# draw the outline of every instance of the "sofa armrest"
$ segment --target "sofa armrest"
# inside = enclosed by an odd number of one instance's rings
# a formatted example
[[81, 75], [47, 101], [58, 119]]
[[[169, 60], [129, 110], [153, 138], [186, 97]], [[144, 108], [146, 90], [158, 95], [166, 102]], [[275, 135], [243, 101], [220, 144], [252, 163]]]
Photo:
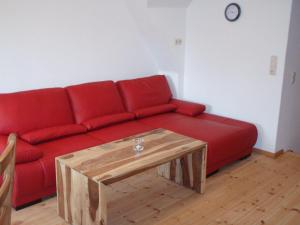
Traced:
[[170, 103], [171, 103], [177, 106], [177, 108], [176, 112], [182, 114], [190, 116], [196, 116], [204, 112], [206, 108], [206, 106], [202, 104], [185, 101], [176, 99], [172, 99]]
[[[27, 143], [19, 139], [17, 139], [16, 146], [16, 164], [26, 163], [38, 160], [39, 159], [43, 156], [43, 152], [38, 148]], [[0, 135], [0, 154], [3, 152], [5, 147], [7, 143], [7, 138], [9, 137], [2, 135]]]

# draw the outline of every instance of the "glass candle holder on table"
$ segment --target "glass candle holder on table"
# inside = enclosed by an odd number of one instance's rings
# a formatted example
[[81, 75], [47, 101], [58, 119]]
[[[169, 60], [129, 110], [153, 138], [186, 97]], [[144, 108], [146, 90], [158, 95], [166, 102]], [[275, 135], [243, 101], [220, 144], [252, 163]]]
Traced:
[[141, 153], [144, 149], [144, 138], [136, 138], [132, 141], [134, 141], [134, 151], [137, 153]]

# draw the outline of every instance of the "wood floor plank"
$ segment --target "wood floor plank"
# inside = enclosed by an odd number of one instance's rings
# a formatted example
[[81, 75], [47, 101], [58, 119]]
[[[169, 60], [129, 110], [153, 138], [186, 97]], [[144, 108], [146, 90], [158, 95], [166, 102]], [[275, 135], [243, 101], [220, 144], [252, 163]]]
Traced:
[[[166, 179], [156, 175], [156, 170], [152, 170], [125, 180], [108, 187], [109, 194], [108, 217], [111, 225], [197, 225], [201, 224], [226, 225], [296, 225], [300, 225], [300, 155], [288, 152], [276, 159], [269, 158], [263, 155], [255, 154], [248, 159], [236, 163], [223, 169], [217, 174], [207, 179], [205, 195], [199, 195]], [[57, 216], [56, 198], [52, 198], [41, 203], [13, 213], [12, 225], [67, 225], [64, 221]]]

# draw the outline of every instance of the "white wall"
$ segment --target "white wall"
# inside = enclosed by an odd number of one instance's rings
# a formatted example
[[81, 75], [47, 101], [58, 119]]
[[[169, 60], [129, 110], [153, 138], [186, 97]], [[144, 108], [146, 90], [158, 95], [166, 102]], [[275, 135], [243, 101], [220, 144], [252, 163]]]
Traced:
[[158, 8], [156, 7], [175, 8], [185, 8], [190, 4], [192, 0], [147, 0], [148, 2], [148, 6], [151, 7]]
[[[151, 7], [148, 7], [148, 0], [126, 0], [128, 7], [140, 33], [147, 45], [153, 57], [156, 61], [160, 73], [168, 75], [171, 79], [174, 87], [175, 95], [182, 95], [183, 88], [182, 84], [184, 71], [185, 36], [186, 16], [186, 7], [190, 1], [183, 0], [172, 2], [166, 0], [161, 7], [158, 1], [150, 2]], [[180, 39], [183, 41], [181, 45], [175, 45], [175, 39]], [[168, 6], [165, 4], [169, 2]]]
[[[237, 0], [242, 8], [242, 16], [237, 22], [231, 23], [224, 19], [224, 9], [230, 0], [220, 0], [216, 1], [206, 0], [193, 0], [187, 11], [187, 25], [184, 91], [184, 98], [209, 105], [210, 112], [248, 121], [255, 123], [259, 130], [259, 139], [256, 147], [275, 152], [276, 148], [276, 141], [283, 76], [291, 7], [291, 0]], [[269, 76], [270, 58], [273, 54], [278, 56], [278, 71], [276, 76]]]
[[10, 0], [0, 0], [0, 92], [8, 92], [28, 89], [67, 85], [90, 81], [111, 79], [115, 80], [161, 73], [167, 74], [170, 79], [175, 94], [182, 90], [181, 83], [184, 70], [184, 44], [175, 47], [175, 38], [185, 39], [185, 8], [148, 8], [148, 0], [92, 0], [88, 1], [80, 0], [56, 0], [46, 1], [30, 0], [26, 1]]
[[[286, 65], [284, 79], [279, 123], [278, 130], [277, 149], [292, 149], [296, 151], [300, 152], [300, 87], [300, 22], [300, 0], [294, 0], [293, 2], [291, 20], [289, 37], [286, 61]], [[293, 75], [294, 71], [296, 75], [295, 83], [293, 83]]]
[[16, 0], [0, 0], [0, 92], [7, 92], [27, 89], [66, 85], [89, 81], [111, 79], [120, 79], [147, 74], [157, 73], [159, 69], [157, 64], [138, 29], [134, 20], [124, 0], [53, 0], [49, 1], [31, 0], [24, 1]]

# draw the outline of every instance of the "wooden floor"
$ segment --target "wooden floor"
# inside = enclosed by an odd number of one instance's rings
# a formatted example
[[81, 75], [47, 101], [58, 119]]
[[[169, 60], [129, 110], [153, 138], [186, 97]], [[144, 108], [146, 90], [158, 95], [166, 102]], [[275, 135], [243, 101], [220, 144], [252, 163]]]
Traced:
[[[208, 225], [212, 224], [221, 225], [249, 225], [275, 225], [279, 224], [300, 225], [300, 155], [293, 153], [286, 153], [276, 159], [269, 158], [263, 155], [254, 154], [252, 157], [234, 164], [207, 179], [207, 187], [205, 195], [200, 195], [157, 176], [152, 171], [130, 178], [111, 187], [109, 210], [109, 225], [131, 225], [135, 224], [142, 225]], [[13, 225], [66, 225], [64, 221], [57, 216], [56, 209], [56, 198], [52, 198], [37, 205], [13, 213]]]

